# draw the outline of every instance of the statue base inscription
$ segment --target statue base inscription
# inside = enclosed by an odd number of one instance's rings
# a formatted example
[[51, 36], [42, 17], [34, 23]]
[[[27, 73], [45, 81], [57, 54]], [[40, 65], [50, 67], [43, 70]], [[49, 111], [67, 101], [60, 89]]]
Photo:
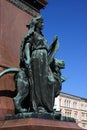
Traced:
[[81, 128], [75, 123], [60, 121], [47, 120], [43, 119], [28, 118], [26, 119], [16, 119], [12, 120], [0, 121], [0, 130], [12, 130], [10, 129], [15, 130], [21, 130], [19, 129], [24, 130], [84, 130]]

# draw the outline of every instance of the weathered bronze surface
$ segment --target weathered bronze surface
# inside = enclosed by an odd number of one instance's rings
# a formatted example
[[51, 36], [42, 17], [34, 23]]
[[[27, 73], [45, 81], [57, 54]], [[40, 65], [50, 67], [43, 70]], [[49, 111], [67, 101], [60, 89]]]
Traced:
[[[40, 16], [33, 18], [27, 25], [28, 31], [24, 37], [21, 43], [20, 54], [20, 68], [10, 68], [5, 70], [0, 73], [0, 77], [5, 74], [8, 73], [14, 72], [16, 73], [14, 78], [17, 90], [17, 95], [13, 98], [16, 111], [16, 115], [18, 113], [22, 113], [20, 117], [26, 117], [26, 115], [33, 115], [30, 113], [34, 113], [37, 115], [42, 114], [40, 113], [47, 115], [45, 114], [50, 114], [51, 117], [54, 112], [54, 116], [52, 117], [55, 117], [55, 113], [53, 107], [54, 107], [54, 103], [55, 97], [59, 95], [62, 86], [62, 82], [65, 80], [61, 75], [61, 69], [63, 69], [65, 65], [64, 66], [64, 61], [57, 59], [54, 58], [54, 56], [56, 52], [58, 49], [58, 36], [54, 37], [54, 39], [52, 43], [48, 48], [47, 43], [47, 42], [42, 33], [43, 25], [43, 18]], [[57, 113], [59, 116], [60, 114], [59, 112], [59, 114]], [[23, 114], [24, 112], [24, 116]]]

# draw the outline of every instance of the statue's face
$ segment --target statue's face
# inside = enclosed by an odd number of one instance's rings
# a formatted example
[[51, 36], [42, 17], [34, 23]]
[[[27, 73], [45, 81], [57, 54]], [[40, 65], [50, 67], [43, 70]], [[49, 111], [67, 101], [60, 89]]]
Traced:
[[38, 21], [37, 26], [40, 30], [42, 30], [44, 25], [43, 22], [42, 18], [41, 20]]

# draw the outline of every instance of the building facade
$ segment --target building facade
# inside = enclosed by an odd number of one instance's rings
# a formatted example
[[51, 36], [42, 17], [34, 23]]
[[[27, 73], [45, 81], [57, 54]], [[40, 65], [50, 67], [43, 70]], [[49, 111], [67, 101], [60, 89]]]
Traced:
[[60, 93], [59, 97], [56, 98], [55, 102], [55, 106], [56, 110], [61, 110], [61, 112], [62, 116], [66, 117], [70, 117], [75, 119], [77, 124], [81, 127], [85, 129], [87, 129], [87, 99], [80, 97], [64, 93]]

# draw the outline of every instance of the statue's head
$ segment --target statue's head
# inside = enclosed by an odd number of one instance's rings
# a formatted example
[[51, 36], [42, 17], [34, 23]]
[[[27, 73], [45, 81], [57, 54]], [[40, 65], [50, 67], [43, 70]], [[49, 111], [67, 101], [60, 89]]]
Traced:
[[28, 27], [28, 29], [32, 28], [36, 29], [35, 28], [39, 23], [43, 24], [43, 20], [42, 15], [41, 17], [40, 15], [32, 19], [31, 20], [26, 26]]

